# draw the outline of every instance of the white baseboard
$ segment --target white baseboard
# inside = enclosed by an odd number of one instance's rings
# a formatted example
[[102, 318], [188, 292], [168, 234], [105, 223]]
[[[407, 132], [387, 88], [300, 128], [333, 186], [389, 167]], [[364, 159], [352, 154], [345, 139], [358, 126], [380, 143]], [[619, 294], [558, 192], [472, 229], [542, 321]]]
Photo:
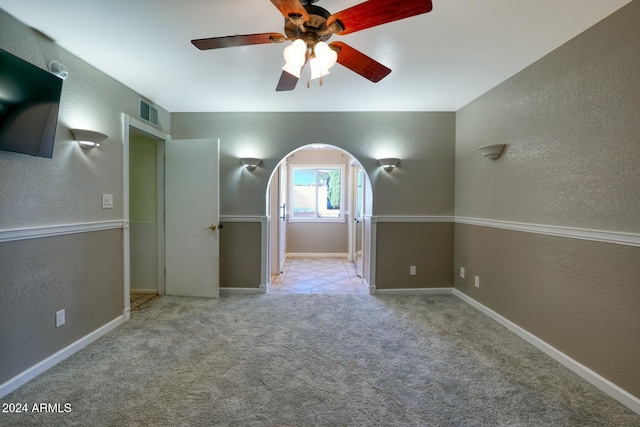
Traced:
[[130, 289], [130, 293], [147, 294], [151, 294], [156, 295], [158, 294], [158, 290], [156, 289]]
[[258, 294], [265, 293], [259, 288], [251, 288], [231, 287], [219, 287], [219, 291], [221, 295], [241, 295]]
[[123, 323], [123, 316], [119, 317], [92, 332], [59, 351], [9, 380], [0, 386], [0, 399], [39, 375], [93, 342]]
[[473, 307], [477, 309], [549, 356], [581, 377], [608, 395], [638, 414], [640, 414], [640, 399], [598, 374], [594, 371], [578, 362], [506, 318], [456, 289], [453, 289], [452, 293], [459, 298]]
[[374, 287], [370, 287], [370, 290], [373, 289], [375, 294], [380, 295], [433, 295], [452, 294], [454, 289], [449, 287], [433, 288], [410, 288], [388, 289], [378, 289]]

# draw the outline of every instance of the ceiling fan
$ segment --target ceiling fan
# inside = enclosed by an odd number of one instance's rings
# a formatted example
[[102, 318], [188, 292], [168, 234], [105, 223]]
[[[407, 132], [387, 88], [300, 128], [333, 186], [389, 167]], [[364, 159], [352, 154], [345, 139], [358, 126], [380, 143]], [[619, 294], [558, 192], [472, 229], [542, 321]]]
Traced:
[[376, 26], [430, 12], [432, 8], [432, 0], [369, 0], [334, 14], [321, 7], [312, 5], [319, 0], [270, 0], [285, 18], [284, 35], [279, 33], [266, 33], [226, 36], [191, 40], [192, 44], [202, 50], [215, 49], [260, 44], [279, 43], [286, 41], [294, 41], [284, 52], [286, 63], [275, 91], [289, 91], [295, 88], [303, 68], [309, 61], [311, 70], [311, 78], [321, 78], [328, 73], [329, 68], [337, 62], [375, 83], [387, 76], [391, 70], [363, 53], [338, 40], [327, 45], [326, 41], [333, 35], [345, 35]]

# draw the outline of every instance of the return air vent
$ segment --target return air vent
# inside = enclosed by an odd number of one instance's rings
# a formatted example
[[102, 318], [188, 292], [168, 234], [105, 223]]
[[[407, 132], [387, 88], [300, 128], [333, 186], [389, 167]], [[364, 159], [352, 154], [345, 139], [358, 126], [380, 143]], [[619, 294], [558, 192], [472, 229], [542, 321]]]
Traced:
[[155, 126], [158, 126], [158, 109], [141, 99], [140, 98], [139, 105], [139, 114], [141, 119]]

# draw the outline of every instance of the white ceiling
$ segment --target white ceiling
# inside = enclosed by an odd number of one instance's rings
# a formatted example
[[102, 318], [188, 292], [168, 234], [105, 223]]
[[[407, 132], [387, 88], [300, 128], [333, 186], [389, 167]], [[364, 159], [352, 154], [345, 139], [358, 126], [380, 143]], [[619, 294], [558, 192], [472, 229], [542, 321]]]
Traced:
[[[305, 74], [293, 92], [274, 92], [284, 63], [282, 52], [288, 43], [201, 51], [190, 44], [190, 39], [268, 32], [283, 33], [284, 20], [270, 0], [0, 0], [0, 7], [23, 22], [49, 36], [61, 46], [171, 112], [266, 111], [456, 111], [632, 0], [433, 0], [433, 12], [343, 36], [333, 36], [379, 61], [394, 71], [376, 85], [338, 64], [320, 87], [315, 80], [307, 90]], [[318, 5], [334, 13], [361, 2], [357, 0], [320, 0]]]

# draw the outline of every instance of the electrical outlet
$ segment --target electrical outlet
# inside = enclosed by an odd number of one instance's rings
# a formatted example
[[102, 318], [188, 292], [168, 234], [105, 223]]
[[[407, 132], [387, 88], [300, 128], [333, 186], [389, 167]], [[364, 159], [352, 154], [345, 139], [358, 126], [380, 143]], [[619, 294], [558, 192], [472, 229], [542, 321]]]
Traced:
[[460, 278], [465, 278], [465, 269], [464, 267], [460, 267]]
[[417, 273], [416, 266], [410, 266], [410, 275], [415, 276]]
[[475, 276], [475, 287], [478, 288], [480, 287], [480, 280], [479, 276]]
[[102, 194], [102, 208], [105, 209], [112, 209], [113, 207], [113, 195], [111, 194]]
[[59, 327], [65, 324], [65, 309], [63, 309], [56, 312], [56, 327]]

